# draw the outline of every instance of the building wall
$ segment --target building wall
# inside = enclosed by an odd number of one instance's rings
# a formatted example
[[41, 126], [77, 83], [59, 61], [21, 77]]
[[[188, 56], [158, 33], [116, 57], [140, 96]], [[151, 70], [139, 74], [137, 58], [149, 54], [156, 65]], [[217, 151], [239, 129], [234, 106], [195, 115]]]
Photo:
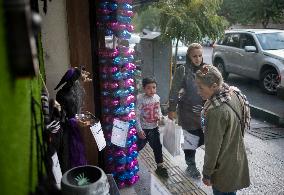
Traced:
[[48, 1], [47, 14], [43, 13], [42, 9], [43, 5], [43, 1], [39, 1], [39, 5], [40, 13], [42, 17], [42, 45], [44, 52], [43, 54], [44, 58], [46, 78], [46, 82], [51, 98], [54, 98], [56, 94], [56, 91], [54, 91], [55, 86], [58, 84], [61, 78], [64, 74], [70, 65], [70, 58], [69, 45], [67, 23], [66, 0], [57, 0], [55, 1]]
[[35, 129], [31, 122], [32, 113], [31, 112], [31, 100], [32, 96], [37, 102], [40, 102], [40, 94], [41, 82], [39, 78], [26, 78], [16, 79], [12, 77], [6, 57], [6, 49], [4, 31], [4, 26], [3, 5], [2, 0], [0, 0], [0, 90], [0, 138], [1, 145], [0, 150], [0, 195], [27, 195], [29, 191], [34, 189], [37, 180], [36, 169], [36, 154], [35, 147], [36, 149], [35, 140]]

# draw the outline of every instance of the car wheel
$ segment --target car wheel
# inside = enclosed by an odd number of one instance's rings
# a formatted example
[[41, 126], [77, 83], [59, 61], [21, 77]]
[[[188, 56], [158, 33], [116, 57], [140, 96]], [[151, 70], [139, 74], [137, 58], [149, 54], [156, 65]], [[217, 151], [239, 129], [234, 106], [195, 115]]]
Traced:
[[218, 68], [218, 69], [221, 73], [223, 77], [224, 80], [228, 80], [227, 79], [229, 75], [229, 73], [225, 70], [225, 66], [223, 60], [216, 60], [216, 63], [215, 61], [214, 66]]
[[270, 69], [265, 71], [261, 74], [261, 78], [260, 81], [261, 87], [265, 93], [270, 94], [276, 94], [277, 90], [277, 87], [280, 83], [280, 78], [276, 70], [272, 69]]

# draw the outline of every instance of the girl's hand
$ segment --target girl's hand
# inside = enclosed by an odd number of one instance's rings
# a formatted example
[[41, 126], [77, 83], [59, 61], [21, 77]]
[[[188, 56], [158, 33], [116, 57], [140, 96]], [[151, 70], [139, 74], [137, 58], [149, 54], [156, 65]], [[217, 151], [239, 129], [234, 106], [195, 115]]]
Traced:
[[146, 136], [144, 131], [143, 130], [138, 132], [138, 137], [141, 139], [146, 139]]

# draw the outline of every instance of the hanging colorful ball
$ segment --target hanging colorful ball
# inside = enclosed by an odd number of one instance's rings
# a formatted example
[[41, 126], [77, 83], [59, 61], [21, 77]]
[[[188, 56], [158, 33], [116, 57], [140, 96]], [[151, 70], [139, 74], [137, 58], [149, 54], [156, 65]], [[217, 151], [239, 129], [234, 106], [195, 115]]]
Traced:
[[120, 104], [120, 101], [116, 99], [112, 99], [110, 102], [110, 106], [113, 106], [111, 107], [116, 106]]
[[129, 152], [131, 148], [132, 152], [133, 151], [138, 149], [138, 147], [136, 143], [135, 143], [129, 148]]
[[132, 4], [133, 2], [133, 0], [114, 0], [118, 3], [125, 3]]
[[126, 164], [127, 162], [127, 157], [125, 156], [121, 157], [120, 157], [115, 160], [120, 164]]
[[108, 9], [98, 9], [97, 11], [99, 14], [108, 15], [111, 13], [112, 13], [112, 11]]
[[123, 165], [115, 167], [115, 171], [117, 172], [121, 172], [125, 171], [125, 165]]
[[132, 171], [133, 171], [134, 175], [136, 175], [137, 174], [139, 170], [139, 166], [135, 166]]
[[115, 151], [114, 150], [113, 154], [115, 157], [119, 157], [126, 156], [125, 152], [121, 149], [119, 149]]
[[116, 82], [110, 82], [112, 83], [108, 83], [108, 89], [113, 90], [117, 89], [118, 87], [119, 89], [119, 84]]
[[101, 1], [103, 2], [100, 2], [98, 7], [101, 9], [108, 9], [109, 2], [105, 1]]
[[135, 16], [134, 15], [133, 11], [120, 9], [120, 10], [117, 11], [118, 14], [124, 16], [131, 17]]
[[109, 3], [108, 6], [109, 9], [113, 11], [117, 10], [118, 6], [118, 4], [116, 3]]
[[135, 160], [131, 161], [130, 163], [126, 164], [126, 169], [130, 170], [134, 169], [135, 165], [136, 167]]
[[126, 180], [126, 184], [128, 185], [132, 185], [136, 183], [136, 178], [134, 176], [130, 178], [131, 179]]
[[122, 3], [121, 5], [120, 3], [119, 9], [127, 10], [131, 11], [133, 7], [129, 4], [127, 3]]
[[[138, 154], [138, 152], [137, 151], [133, 151], [130, 155], [133, 159], [136, 158], [137, 158]], [[135, 137], [136, 137], [136, 136], [135, 135]]]
[[130, 24], [131, 22], [131, 17], [124, 16], [118, 15], [117, 14], [117, 18], [116, 16], [118, 22], [125, 24]]
[[135, 92], [135, 88], [132, 86], [131, 86], [126, 89], [130, 92], [128, 93], [134, 93]]
[[117, 33], [118, 38], [123, 39], [130, 39], [131, 38], [131, 34], [126, 30], [122, 30]]
[[134, 177], [135, 179], [135, 184], [139, 179], [139, 175], [135, 175]]
[[132, 140], [128, 140], [126, 143], [126, 146], [129, 147], [132, 145]]
[[131, 94], [129, 95], [123, 100], [123, 104], [128, 105], [131, 103], [135, 102], [135, 96]]
[[117, 80], [121, 80], [123, 78], [123, 74], [121, 72], [117, 72], [113, 74], [112, 75], [112, 79]]
[[136, 65], [132, 63], [127, 63], [125, 66], [126, 69], [129, 70], [135, 70], [136, 69]]
[[133, 32], [134, 30], [134, 26], [130, 24], [128, 24], [127, 23], [126, 28], [129, 32]]
[[125, 187], [126, 187], [126, 185], [124, 181], [119, 181], [118, 184], [118, 188], [121, 189]]

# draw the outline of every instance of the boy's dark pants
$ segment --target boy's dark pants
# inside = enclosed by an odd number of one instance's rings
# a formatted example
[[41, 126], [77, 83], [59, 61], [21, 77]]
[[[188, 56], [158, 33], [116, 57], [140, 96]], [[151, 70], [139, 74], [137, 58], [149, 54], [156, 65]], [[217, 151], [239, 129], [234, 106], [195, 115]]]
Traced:
[[143, 129], [144, 133], [145, 131], [146, 139], [144, 139], [138, 138], [137, 144], [138, 148], [138, 151], [142, 150], [146, 144], [148, 142], [154, 153], [155, 161], [158, 165], [158, 163], [162, 163], [163, 161], [162, 149], [162, 145], [160, 141], [160, 134], [157, 126], [156, 128], [152, 129]]

